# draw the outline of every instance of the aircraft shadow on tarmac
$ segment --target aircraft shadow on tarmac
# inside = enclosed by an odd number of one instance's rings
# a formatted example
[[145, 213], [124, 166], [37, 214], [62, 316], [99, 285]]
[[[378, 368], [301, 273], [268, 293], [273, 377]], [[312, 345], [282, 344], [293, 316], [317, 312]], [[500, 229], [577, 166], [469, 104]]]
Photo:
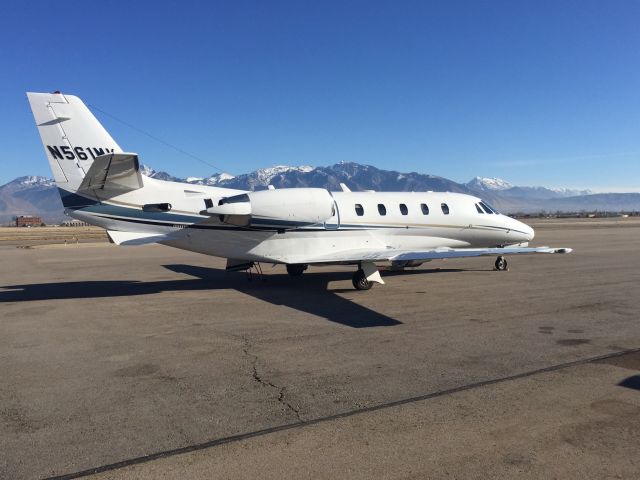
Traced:
[[177, 273], [185, 274], [196, 278], [151, 281], [113, 280], [47, 283], [4, 286], [5, 291], [0, 291], [0, 302], [18, 302], [47, 300], [101, 298], [143, 295], [173, 291], [187, 291], [233, 289], [272, 304], [285, 306], [321, 317], [333, 322], [355, 328], [362, 328], [399, 325], [400, 321], [374, 311], [351, 301], [327, 289], [329, 281], [350, 278], [351, 274], [347, 272], [306, 273], [301, 279], [292, 280], [287, 274], [269, 274], [263, 282], [256, 274], [251, 282], [245, 273], [229, 273], [219, 269], [180, 264], [163, 266], [167, 269]]
[[640, 391], [640, 375], [635, 375], [625, 379], [618, 384], [620, 386], [631, 389]]
[[[270, 274], [263, 277], [264, 281], [257, 275], [253, 275], [252, 281], [248, 281], [248, 274], [241, 272], [230, 273], [220, 269], [180, 264], [164, 265], [164, 267], [174, 272], [188, 275], [196, 278], [151, 281], [117, 280], [48, 283], [4, 286], [5, 291], [0, 291], [0, 302], [17, 302], [47, 300], [100, 298], [143, 295], [173, 291], [185, 291], [233, 289], [268, 303], [285, 306], [321, 317], [335, 323], [355, 328], [386, 327], [403, 323], [395, 319], [367, 308], [339, 295], [339, 293], [355, 291], [351, 289], [329, 289], [328, 285], [330, 281], [351, 279], [351, 272], [307, 272], [302, 277], [293, 279], [286, 274]], [[429, 271], [385, 272], [385, 277], [425, 273], [449, 273], [466, 271], [461, 269], [439, 269]]]

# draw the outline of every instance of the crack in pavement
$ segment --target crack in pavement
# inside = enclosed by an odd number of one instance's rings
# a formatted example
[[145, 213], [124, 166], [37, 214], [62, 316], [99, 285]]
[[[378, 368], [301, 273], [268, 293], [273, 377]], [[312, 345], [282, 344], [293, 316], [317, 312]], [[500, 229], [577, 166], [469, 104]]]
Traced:
[[[70, 480], [150, 462], [160, 459], [216, 447], [234, 442], [238, 442], [267, 435], [290, 430], [329, 422], [400, 406], [456, 394], [462, 392], [535, 376], [541, 374], [558, 371], [569, 368], [619, 358], [629, 354], [640, 354], [640, 348], [631, 348], [609, 353], [551, 365], [537, 369], [516, 373], [502, 377], [493, 378], [457, 386], [449, 389], [436, 391], [413, 397], [403, 398], [388, 402], [326, 416], [266, 428], [215, 439], [200, 443], [144, 455], [94, 467], [85, 470], [49, 477], [42, 480]], [[250, 345], [247, 338], [246, 345], [248, 351]], [[247, 356], [256, 356], [247, 351]]]
[[298, 408], [297, 408], [285, 399], [286, 386], [280, 387], [268, 380], [263, 378], [258, 371], [257, 365], [259, 360], [258, 356], [250, 351], [252, 344], [246, 335], [242, 335], [241, 337], [243, 341], [243, 351], [245, 355], [252, 358], [252, 378], [258, 383], [263, 386], [278, 390], [278, 394], [277, 401], [283, 405], [290, 411], [294, 413], [299, 422], [304, 422], [301, 416]]

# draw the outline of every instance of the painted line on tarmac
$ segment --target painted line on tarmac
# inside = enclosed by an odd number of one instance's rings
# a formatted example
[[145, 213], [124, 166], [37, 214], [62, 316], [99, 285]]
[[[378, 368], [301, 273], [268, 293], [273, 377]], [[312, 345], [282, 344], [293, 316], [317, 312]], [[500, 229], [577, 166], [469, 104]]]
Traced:
[[465, 385], [418, 396], [412, 397], [323, 417], [263, 429], [225, 437], [183, 447], [150, 454], [67, 474], [43, 478], [42, 480], [71, 480], [149, 462], [160, 459], [210, 448], [283, 431], [309, 426], [362, 414], [428, 400], [496, 384], [512, 381], [559, 370], [623, 356], [629, 354], [640, 353], [640, 348], [634, 348], [554, 365], [534, 370]]

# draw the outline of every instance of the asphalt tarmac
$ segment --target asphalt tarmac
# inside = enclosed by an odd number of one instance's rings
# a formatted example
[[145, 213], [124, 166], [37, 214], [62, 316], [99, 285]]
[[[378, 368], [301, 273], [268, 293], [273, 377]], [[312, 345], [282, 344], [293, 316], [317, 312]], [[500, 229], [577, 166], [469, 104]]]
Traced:
[[160, 246], [117, 247], [108, 243], [27, 247], [0, 246], [0, 478], [286, 478], [640, 478], [640, 222], [632, 218], [619, 220], [544, 222], [536, 226], [535, 244], [575, 248], [571, 255], [541, 255], [509, 258], [509, 272], [494, 272], [491, 257], [431, 262], [409, 273], [382, 272], [386, 283], [367, 292], [353, 291], [349, 267], [310, 268], [301, 278], [289, 278], [282, 267], [265, 267], [264, 279], [224, 271], [222, 260]]

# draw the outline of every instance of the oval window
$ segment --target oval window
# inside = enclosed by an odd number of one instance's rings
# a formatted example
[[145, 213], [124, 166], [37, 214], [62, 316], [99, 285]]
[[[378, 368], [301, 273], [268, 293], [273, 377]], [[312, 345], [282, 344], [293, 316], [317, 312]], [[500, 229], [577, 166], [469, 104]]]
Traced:
[[408, 215], [408, 209], [406, 205], [407, 204], [400, 204], [400, 211], [402, 215]]
[[441, 207], [443, 214], [448, 215], [450, 213], [448, 205], [446, 203], [442, 203], [441, 206]]
[[364, 214], [364, 210], [362, 205], [360, 204], [355, 204], [355, 211], [358, 217], [359, 216], [363, 216]]
[[386, 214], [386, 207], [382, 204], [378, 204], [378, 211], [381, 216], [387, 215]]
[[429, 213], [429, 209], [427, 205], [428, 204], [422, 203], [421, 206], [421, 210], [424, 215], [428, 215]]

